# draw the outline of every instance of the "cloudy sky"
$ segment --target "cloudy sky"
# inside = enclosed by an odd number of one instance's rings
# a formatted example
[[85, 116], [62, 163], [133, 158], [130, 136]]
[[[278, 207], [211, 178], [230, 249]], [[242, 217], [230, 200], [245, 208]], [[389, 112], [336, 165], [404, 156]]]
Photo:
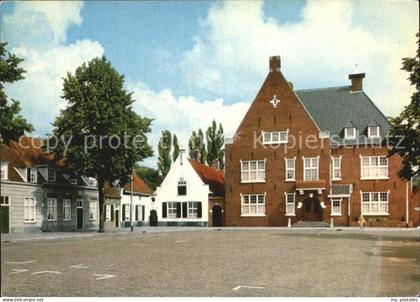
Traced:
[[[134, 92], [135, 109], [139, 114], [154, 118], [153, 129], [150, 139], [155, 148], [162, 129], [169, 129], [180, 137], [181, 142], [185, 145], [192, 130], [207, 127], [213, 118], [222, 123], [228, 136], [234, 132], [259, 89], [268, 71], [268, 56], [280, 55], [282, 59], [282, 70], [287, 79], [298, 89], [348, 85], [348, 74], [357, 70], [366, 73], [365, 90], [385, 115], [396, 116], [409, 101], [412, 89], [406, 79], [408, 74], [400, 70], [402, 57], [415, 56], [415, 35], [419, 22], [417, 1], [284, 1], [245, 1], [209, 2], [199, 1], [144, 2], [130, 1], [102, 2], [98, 1], [80, 2], [9, 2], [0, 4], [2, 41], [7, 41], [9, 50], [25, 59], [23, 66], [27, 71], [25, 80], [6, 86], [8, 95], [21, 101], [24, 115], [36, 128], [34, 135], [44, 135], [51, 130], [51, 123], [61, 108], [66, 106], [65, 100], [61, 99], [62, 79], [68, 71], [72, 72], [82, 63], [95, 57], [105, 55], [119, 72], [125, 75], [127, 89]], [[150, 166], [155, 166], [153, 157], [144, 163]]]

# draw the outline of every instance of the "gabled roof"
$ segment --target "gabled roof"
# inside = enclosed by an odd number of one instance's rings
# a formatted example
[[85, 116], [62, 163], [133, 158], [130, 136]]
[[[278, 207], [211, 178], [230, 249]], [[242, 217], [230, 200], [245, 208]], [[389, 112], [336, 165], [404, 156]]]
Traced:
[[352, 92], [350, 86], [344, 86], [342, 87], [337, 87], [317, 89], [297, 90], [296, 93], [307, 109], [314, 120], [322, 131], [329, 131], [331, 136], [339, 137], [342, 139], [335, 139], [339, 143], [346, 143], [342, 140], [343, 136], [343, 130], [347, 125], [351, 121], [358, 130], [358, 135], [357, 139], [351, 143], [364, 143], [374, 140], [367, 138], [367, 128], [373, 119], [380, 128], [380, 133], [381, 137], [386, 137], [390, 127], [388, 120], [363, 91], [359, 92]]
[[203, 182], [208, 185], [211, 192], [213, 196], [225, 196], [224, 179], [224, 172], [216, 169], [216, 168], [207, 166], [202, 164], [195, 160], [189, 159], [189, 161], [192, 166]]
[[[134, 173], [133, 182], [133, 193], [143, 194], [147, 195], [151, 195], [153, 192], [151, 188], [136, 174], [138, 173]], [[131, 185], [129, 181], [124, 187], [124, 191], [127, 192], [131, 192]]]

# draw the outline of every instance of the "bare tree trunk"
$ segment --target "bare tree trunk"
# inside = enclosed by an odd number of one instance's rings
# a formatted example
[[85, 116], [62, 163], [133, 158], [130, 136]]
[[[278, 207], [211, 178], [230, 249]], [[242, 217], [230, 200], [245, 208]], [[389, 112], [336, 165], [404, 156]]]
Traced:
[[104, 225], [105, 217], [104, 204], [105, 200], [104, 199], [104, 180], [102, 179], [98, 179], [98, 183], [99, 199], [99, 232], [104, 232]]

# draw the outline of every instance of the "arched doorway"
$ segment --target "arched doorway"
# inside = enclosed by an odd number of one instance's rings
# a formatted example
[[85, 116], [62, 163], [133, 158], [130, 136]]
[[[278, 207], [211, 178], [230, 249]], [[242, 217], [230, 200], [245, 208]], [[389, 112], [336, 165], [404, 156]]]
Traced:
[[156, 210], [152, 210], [150, 211], [149, 222], [150, 226], [158, 226], [158, 219], [157, 212]]
[[318, 200], [314, 198], [308, 198], [304, 200], [303, 215], [303, 220], [306, 221], [321, 221], [322, 219], [322, 209], [319, 200]]
[[218, 227], [222, 226], [222, 208], [218, 205], [214, 205], [212, 209], [212, 223], [213, 227]]

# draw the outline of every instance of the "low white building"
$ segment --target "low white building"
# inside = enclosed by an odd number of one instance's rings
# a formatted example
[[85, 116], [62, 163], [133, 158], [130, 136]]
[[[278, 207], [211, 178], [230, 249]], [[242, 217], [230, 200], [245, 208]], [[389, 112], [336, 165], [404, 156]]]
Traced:
[[[213, 167], [206, 166], [194, 160], [185, 158], [185, 154], [181, 152], [179, 157], [171, 166], [170, 170], [160, 186], [156, 189], [155, 198], [150, 207], [150, 216], [157, 215], [157, 225], [172, 226], [209, 226], [209, 215], [213, 206], [212, 199], [217, 200], [217, 206], [223, 207], [224, 195], [224, 173]], [[221, 226], [223, 220], [222, 217], [216, 217]], [[223, 215], [223, 210], [220, 210], [218, 215]], [[211, 220], [210, 225], [213, 224]]]

